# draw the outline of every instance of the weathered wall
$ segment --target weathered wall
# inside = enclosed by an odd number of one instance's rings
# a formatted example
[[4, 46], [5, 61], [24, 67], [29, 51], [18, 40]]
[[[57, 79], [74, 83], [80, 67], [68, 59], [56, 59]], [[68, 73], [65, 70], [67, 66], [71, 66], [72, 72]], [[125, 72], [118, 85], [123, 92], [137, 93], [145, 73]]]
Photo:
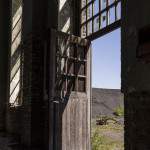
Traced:
[[[21, 51], [22, 51], [23, 73], [23, 88], [22, 105], [18, 106], [15, 108], [10, 108], [8, 105], [7, 114], [7, 131], [11, 133], [20, 137], [21, 144], [22, 144], [26, 147], [38, 149], [48, 149], [48, 145], [50, 149], [59, 149], [68, 150], [72, 149], [79, 150], [90, 150], [90, 84], [90, 80], [88, 80], [87, 89], [88, 93], [76, 93], [70, 97], [68, 105], [64, 104], [59, 106], [59, 108], [55, 108], [54, 104], [50, 102], [50, 97], [49, 93], [51, 85], [51, 70], [54, 64], [49, 63], [52, 61], [49, 59], [55, 56], [51, 56], [51, 44], [55, 45], [57, 44], [49, 42], [55, 37], [50, 37], [50, 28], [57, 29], [58, 21], [57, 15], [58, 3], [54, 0], [44, 2], [40, 0], [39, 1], [35, 0], [29, 1], [23, 0], [23, 7], [22, 26], [21, 31], [22, 35], [19, 39]], [[70, 32], [79, 35], [79, 29], [75, 22], [78, 22], [79, 17], [74, 17], [71, 15], [77, 11], [74, 3], [77, 1], [69, 1], [72, 3], [66, 7], [69, 9], [63, 8], [62, 7], [63, 11], [69, 11], [68, 15], [64, 13], [60, 18], [60, 31], [65, 22], [62, 17], [67, 18], [69, 14], [71, 17], [71, 25]], [[88, 59], [89, 57], [88, 66], [88, 79], [90, 79], [90, 58], [91, 54], [88, 52]], [[68, 114], [72, 112], [73, 111], [75, 112], [68, 118]], [[62, 123], [61, 125], [59, 121], [61, 115]], [[82, 115], [78, 118], [80, 112], [81, 111]], [[72, 120], [68, 123], [67, 125], [68, 120]], [[67, 131], [67, 138], [65, 131]], [[69, 129], [66, 129], [68, 125]]]
[[[23, 24], [23, 40], [22, 38], [23, 43], [22, 47], [23, 51], [23, 86], [23, 103], [22, 108], [23, 106], [22, 121], [22, 134], [21, 132], [22, 143], [27, 146], [32, 147], [39, 149], [44, 149], [44, 132], [45, 122], [44, 118], [45, 114], [44, 103], [44, 55], [45, 50], [45, 35], [44, 35], [46, 30], [47, 16], [48, 7], [47, 2], [43, 3], [43, 1], [38, 1], [32, 0], [34, 1], [24, 1]], [[29, 18], [26, 16], [30, 16]]]
[[8, 131], [6, 132], [19, 134], [20, 130], [19, 132], [18, 127], [22, 124], [18, 124], [18, 120], [20, 120], [21, 114], [20, 109], [10, 108], [10, 105], [14, 105], [18, 104], [18, 103], [21, 98], [19, 93], [21, 88], [21, 51], [20, 47], [21, 41], [21, 28], [22, 20], [21, 22], [22, 11], [22, 7], [18, 7], [16, 12], [14, 16], [13, 15], [12, 26], [12, 30], [11, 41], [12, 41], [10, 53], [10, 71], [9, 84], [10, 88], [8, 91], [8, 99], [6, 115], [6, 130]]
[[5, 117], [7, 100], [8, 96], [7, 98], [8, 92], [7, 94], [8, 88], [8, 83], [9, 65], [9, 59], [10, 51], [9, 51], [11, 46], [10, 42], [11, 36], [11, 5], [10, 1], [1, 0], [0, 3], [0, 38], [0, 130], [4, 130], [5, 128]]
[[[147, 60], [148, 54], [142, 58], [137, 57], [140, 44], [140, 39], [142, 38], [139, 31], [143, 28], [150, 26], [150, 22], [149, 18], [150, 14], [150, 0], [140, 1], [135, 0], [129, 1], [131, 0], [122, 1], [122, 58], [122, 90], [125, 95], [125, 150], [149, 150], [150, 148], [149, 140], [150, 136], [150, 121], [149, 117], [150, 113], [150, 64]], [[150, 35], [148, 35], [146, 41], [147, 44], [150, 43], [149, 38]], [[149, 51], [149, 47], [145, 46], [142, 51], [146, 48], [146, 51]]]
[[[14, 54], [21, 51], [21, 56], [22, 54], [21, 60], [24, 66], [21, 68], [23, 80], [23, 86], [22, 88], [23, 94], [21, 97], [21, 101], [22, 101], [21, 105], [11, 108], [8, 104], [7, 111], [7, 115], [6, 122], [7, 132], [19, 136], [21, 144], [25, 146], [30, 148], [32, 147], [42, 149], [44, 148], [45, 132], [45, 123], [44, 116], [45, 118], [44, 99], [44, 86], [43, 88], [44, 82], [44, 61], [45, 43], [45, 37], [47, 22], [47, 14], [48, 10], [47, 3], [39, 0], [38, 2], [33, 0], [34, 1], [23, 1], [23, 14], [22, 18], [19, 22], [21, 21], [21, 25], [17, 23], [14, 31], [13, 29], [12, 35], [15, 40], [12, 46], [12, 51], [14, 51]], [[14, 85], [18, 79], [18, 76], [12, 84], [12, 88], [16, 86]], [[18, 33], [19, 29], [21, 33], [21, 37]], [[16, 59], [16, 57], [12, 57], [12, 60]], [[15, 99], [13, 96], [11, 102]], [[12, 70], [12, 73], [16, 72]]]

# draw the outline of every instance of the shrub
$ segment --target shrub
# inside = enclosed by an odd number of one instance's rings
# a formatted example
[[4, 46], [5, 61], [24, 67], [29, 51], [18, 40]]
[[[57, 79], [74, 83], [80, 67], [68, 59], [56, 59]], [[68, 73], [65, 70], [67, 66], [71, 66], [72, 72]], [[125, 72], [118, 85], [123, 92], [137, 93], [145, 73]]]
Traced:
[[124, 116], [124, 107], [119, 105], [119, 106], [114, 109], [114, 113], [115, 115], [120, 117]]

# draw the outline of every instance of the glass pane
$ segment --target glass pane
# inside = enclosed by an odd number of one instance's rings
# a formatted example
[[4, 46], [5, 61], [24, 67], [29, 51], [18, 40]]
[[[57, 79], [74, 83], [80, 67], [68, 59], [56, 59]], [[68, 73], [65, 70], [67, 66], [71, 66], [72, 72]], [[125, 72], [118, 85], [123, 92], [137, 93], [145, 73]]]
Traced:
[[101, 0], [101, 10], [105, 9], [106, 7], [107, 0]]
[[114, 7], [110, 9], [109, 12], [109, 18], [110, 24], [115, 22], [115, 7]]
[[98, 12], [99, 14], [99, 0], [95, 0], [94, 3], [94, 14], [95, 16]]
[[95, 18], [94, 21], [94, 32], [98, 31], [99, 29], [99, 25], [100, 21], [99, 16]]
[[90, 19], [92, 16], [92, 4], [88, 7], [87, 12], [87, 19]]
[[117, 20], [121, 19], [121, 2], [119, 2], [117, 6]]
[[106, 26], [106, 18], [107, 20], [106, 16], [106, 12], [104, 12], [103, 14], [102, 12], [101, 19], [101, 28], [107, 27]]
[[108, 1], [109, 5], [113, 4], [115, 1], [116, 0], [110, 0]]

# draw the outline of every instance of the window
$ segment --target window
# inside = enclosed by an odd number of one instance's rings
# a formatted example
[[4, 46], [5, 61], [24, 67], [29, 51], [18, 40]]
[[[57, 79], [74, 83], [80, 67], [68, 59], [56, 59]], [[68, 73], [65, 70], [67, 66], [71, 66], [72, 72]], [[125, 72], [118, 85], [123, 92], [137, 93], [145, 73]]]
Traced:
[[[109, 31], [107, 30], [111, 30], [115, 29], [120, 26], [121, 12], [121, 0], [82, 0], [81, 3], [81, 36], [85, 38], [85, 37], [89, 37], [94, 36], [100, 32], [104, 32], [105, 29], [107, 33]], [[108, 29], [109, 27], [110, 29]]]
[[21, 35], [22, 17], [22, 9], [21, 0], [13, 0], [12, 3], [12, 37], [11, 52], [11, 56], [10, 73], [10, 95], [9, 102], [11, 105], [12, 106], [16, 106], [21, 105], [22, 101], [22, 83], [21, 79], [22, 73], [22, 58], [20, 45], [21, 41]]

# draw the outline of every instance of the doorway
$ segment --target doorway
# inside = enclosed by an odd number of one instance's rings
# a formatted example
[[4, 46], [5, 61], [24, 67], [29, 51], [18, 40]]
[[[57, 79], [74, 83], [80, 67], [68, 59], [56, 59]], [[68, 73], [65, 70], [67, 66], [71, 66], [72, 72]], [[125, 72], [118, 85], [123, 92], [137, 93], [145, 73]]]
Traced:
[[124, 99], [123, 95], [121, 92], [121, 36], [121, 32], [120, 28], [116, 30], [97, 39], [92, 42], [92, 109], [91, 128], [91, 132], [92, 150], [100, 150], [98, 149], [104, 150], [108, 149], [109, 150], [117, 150], [115, 149], [123, 150], [124, 148]]

